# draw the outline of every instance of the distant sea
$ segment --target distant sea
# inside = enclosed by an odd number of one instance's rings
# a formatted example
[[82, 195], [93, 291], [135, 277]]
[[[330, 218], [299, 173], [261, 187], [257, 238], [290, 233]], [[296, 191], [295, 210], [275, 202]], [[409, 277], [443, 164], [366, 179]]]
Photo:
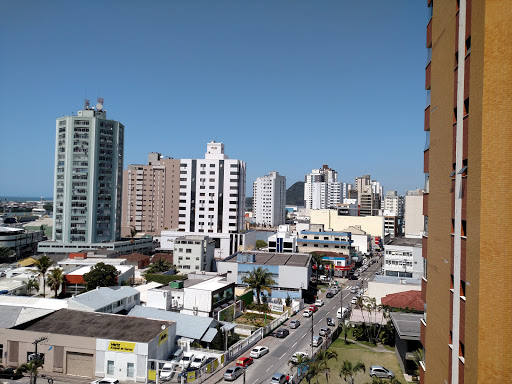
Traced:
[[[41, 196], [37, 197], [31, 197], [11, 196], [1, 196], [0, 194], [0, 201], [4, 202], [7, 201], [23, 202], [28, 201], [39, 201], [41, 200]], [[53, 197], [43, 197], [44, 202], [45, 201], [49, 201], [53, 202]]]

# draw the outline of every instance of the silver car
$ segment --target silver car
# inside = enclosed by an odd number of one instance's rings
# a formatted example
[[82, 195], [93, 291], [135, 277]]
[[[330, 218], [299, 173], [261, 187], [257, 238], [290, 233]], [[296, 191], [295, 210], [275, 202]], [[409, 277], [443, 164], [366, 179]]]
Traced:
[[295, 329], [299, 327], [300, 325], [300, 321], [298, 320], [291, 320], [289, 324], [290, 329]]
[[227, 369], [223, 376], [224, 380], [231, 381], [233, 381], [243, 374], [243, 368], [239, 366], [235, 366]]
[[320, 336], [314, 336], [312, 341], [310, 341], [310, 345], [314, 346], [312, 347], [317, 347], [321, 345], [323, 341], [323, 338]]
[[387, 369], [382, 366], [371, 366], [369, 371], [369, 375], [372, 377], [386, 378], [390, 379], [395, 377], [395, 375], [393, 371]]

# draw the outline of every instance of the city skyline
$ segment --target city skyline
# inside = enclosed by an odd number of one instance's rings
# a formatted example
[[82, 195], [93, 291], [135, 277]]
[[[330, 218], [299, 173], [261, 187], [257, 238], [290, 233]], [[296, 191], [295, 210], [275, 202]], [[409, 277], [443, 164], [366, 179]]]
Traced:
[[[422, 125], [425, 96], [421, 89], [425, 64], [424, 25], [428, 17], [424, 4], [412, 2], [357, 4], [294, 2], [289, 1], [248, 3], [216, 2], [180, 3], [154, 2], [150, 8], [137, 2], [110, 2], [101, 6], [101, 13], [92, 6], [58, 1], [50, 3], [4, 1], [0, 18], [0, 32], [13, 37], [0, 41], [0, 52], [8, 59], [0, 62], [0, 112], [2, 116], [3, 156], [12, 160], [12, 166], [3, 171], [1, 196], [52, 196], [54, 176], [55, 119], [79, 110], [87, 97], [94, 106], [97, 97], [105, 98], [105, 107], [112, 119], [123, 121], [126, 127], [124, 165], [145, 163], [147, 152], [157, 152], [176, 158], [199, 158], [204, 154], [203, 143], [215, 140], [224, 143], [231, 157], [247, 162], [248, 196], [252, 194], [251, 183], [259, 177], [276, 170], [287, 178], [287, 187], [300, 180], [312, 169], [327, 164], [338, 171], [340, 181], [352, 183], [357, 176], [368, 173], [388, 190], [404, 191], [423, 187], [422, 161], [423, 135], [416, 128]], [[31, 155], [24, 155], [23, 147], [31, 150]]]

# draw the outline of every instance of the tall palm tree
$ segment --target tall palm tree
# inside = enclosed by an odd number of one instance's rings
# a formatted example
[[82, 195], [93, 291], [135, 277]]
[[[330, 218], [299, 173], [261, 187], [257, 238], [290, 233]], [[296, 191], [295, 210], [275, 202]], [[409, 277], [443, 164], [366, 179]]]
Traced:
[[58, 291], [65, 281], [65, 277], [63, 273], [63, 270], [59, 268], [54, 268], [49, 272], [47, 285], [49, 286], [51, 290], [55, 292], [55, 299], [57, 296]]
[[344, 341], [347, 346], [348, 343], [347, 338], [348, 334], [352, 328], [352, 325], [348, 322], [342, 321], [339, 325], [340, 329], [340, 333], [343, 334], [344, 338]]
[[319, 362], [315, 360], [311, 360], [308, 364], [308, 368], [306, 372], [306, 379], [308, 382], [308, 384], [310, 384], [312, 379], [316, 377], [317, 379], [317, 384], [318, 382], [318, 376], [320, 372], [321, 368], [320, 364]]
[[332, 359], [338, 360], [338, 355], [335, 351], [323, 350], [322, 350], [317, 353], [316, 358], [316, 359], [319, 363], [319, 373], [321, 373], [325, 374], [327, 384], [328, 382], [329, 375], [330, 373], [330, 369], [328, 365], [328, 361]]
[[296, 361], [289, 360], [288, 365], [292, 366], [290, 368], [293, 375], [293, 369], [297, 369], [297, 373], [299, 373], [299, 367], [306, 365], [310, 362], [310, 358], [308, 356], [298, 355], [297, 356]]
[[36, 269], [35, 270], [43, 279], [43, 296], [45, 297], [46, 275], [50, 266], [53, 264], [53, 260], [49, 258], [45, 255], [42, 256], [42, 257], [35, 261], [34, 265]]
[[345, 360], [340, 371], [340, 377], [341, 377], [349, 384], [354, 384], [354, 380], [355, 380], [354, 376], [361, 371], [364, 372], [366, 371], [365, 365], [360, 361], [354, 364], [350, 361], [349, 360]]
[[19, 366], [16, 370], [17, 373], [29, 373], [30, 377], [30, 383], [32, 384], [33, 383], [35, 378], [37, 377], [38, 369], [39, 368], [43, 366], [43, 362], [39, 359], [35, 359], [30, 361]]
[[267, 268], [258, 267], [249, 272], [246, 276], [242, 277], [241, 282], [248, 285], [246, 291], [251, 289], [256, 290], [257, 304], [260, 305], [261, 303], [260, 299], [260, 295], [262, 291], [271, 292], [271, 286], [277, 285], [276, 281], [272, 277], [270, 272]]
[[31, 295], [33, 290], [39, 291], [39, 283], [34, 279], [29, 279], [28, 281], [24, 281], [23, 284], [26, 286], [27, 292], [30, 296]]

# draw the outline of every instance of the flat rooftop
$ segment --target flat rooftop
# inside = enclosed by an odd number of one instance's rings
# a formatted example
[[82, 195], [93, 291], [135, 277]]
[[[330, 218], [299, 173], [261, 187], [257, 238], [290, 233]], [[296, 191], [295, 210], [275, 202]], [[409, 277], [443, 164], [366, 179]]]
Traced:
[[102, 314], [94, 312], [85, 312], [65, 309], [61, 309], [41, 319], [31, 323], [18, 326], [15, 328], [24, 330], [36, 332], [106, 339], [147, 343], [153, 339], [174, 322], [168, 321], [152, 320], [140, 318], [109, 314]]
[[422, 239], [414, 238], [396, 237], [388, 243], [384, 245], [384, 247], [392, 245], [393, 246], [406, 246], [421, 247], [422, 245]]
[[[79, 267], [78, 269], [70, 271], [66, 274], [73, 276], [83, 275], [89, 272], [90, 272], [91, 269], [93, 265], [91, 265], [87, 266]], [[121, 274], [125, 273], [131, 269], [135, 267], [127, 265], [126, 265], [114, 265], [117, 271], [121, 273]]]
[[233, 285], [234, 283], [226, 281], [224, 277], [220, 277], [216, 278], [213, 278], [208, 280], [204, 280], [199, 283], [189, 287], [190, 289], [194, 289], [211, 291], [215, 291], [223, 288], [230, 285]]
[[[309, 265], [311, 257], [312, 256], [308, 254], [298, 253], [283, 253], [261, 252], [245, 252], [233, 255], [222, 261], [227, 262], [244, 264], [267, 265], [281, 265], [301, 267], [305, 267]], [[246, 255], [255, 255], [255, 259], [254, 263], [248, 262], [238, 262], [237, 257], [239, 254]]]
[[423, 314], [405, 313], [395, 312], [391, 312], [390, 314], [393, 324], [399, 335], [402, 339], [416, 340], [420, 340], [420, 321], [424, 316]]

